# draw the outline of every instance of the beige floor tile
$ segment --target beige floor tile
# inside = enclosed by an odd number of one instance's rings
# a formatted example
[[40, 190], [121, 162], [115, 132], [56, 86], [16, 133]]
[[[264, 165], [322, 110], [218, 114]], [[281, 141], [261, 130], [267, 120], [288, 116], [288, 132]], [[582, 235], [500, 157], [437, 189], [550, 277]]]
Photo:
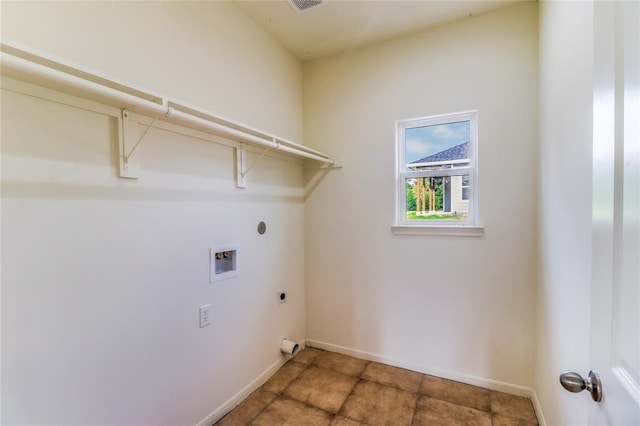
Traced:
[[348, 418], [357, 420], [374, 426], [381, 425], [392, 425], [396, 426], [409, 425], [413, 416], [417, 395], [401, 390], [367, 381], [360, 381], [356, 386], [342, 408], [341, 413]]
[[284, 392], [286, 396], [314, 406], [336, 414], [359, 379], [355, 377], [318, 367], [310, 366], [295, 379]]
[[526, 398], [499, 392], [491, 392], [491, 408], [493, 413], [497, 415], [532, 423], [537, 423], [537, 419], [533, 407], [532, 401]]
[[262, 387], [262, 389], [274, 393], [279, 394], [308, 366], [294, 361], [289, 361], [274, 374]]
[[[344, 426], [409, 425], [413, 419], [415, 425], [463, 425], [496, 426], [535, 426], [537, 422], [532, 403], [528, 399], [414, 372], [313, 348], [305, 348], [268, 380], [262, 388], [252, 394], [230, 413], [216, 424], [222, 426], [237, 426], [250, 424], [265, 425], [323, 425]], [[415, 393], [416, 383], [420, 383], [419, 392]]]
[[295, 355], [293, 359], [297, 362], [305, 364], [309, 364], [314, 361], [317, 356], [324, 351], [309, 347], [306, 347], [300, 351]]
[[536, 422], [532, 422], [506, 417], [499, 415], [494, 415], [493, 420], [493, 426], [535, 426], [539, 424]]
[[365, 368], [367, 361], [333, 352], [323, 351], [316, 358], [313, 363], [313, 365], [328, 369], [352, 376], [359, 376]]
[[420, 373], [387, 365], [374, 362], [370, 362], [367, 366], [362, 376], [363, 379], [391, 386], [414, 393], [417, 393], [420, 388], [423, 375]]
[[311, 407], [299, 402], [278, 397], [264, 410], [260, 414], [251, 424], [257, 426], [299, 426], [303, 425], [308, 426], [329, 426], [332, 420], [333, 416], [330, 414], [317, 408]]
[[336, 416], [336, 417], [331, 424], [331, 426], [366, 426], [366, 424], [355, 421], [344, 417], [338, 416]]
[[244, 426], [250, 423], [276, 396], [274, 393], [268, 392], [262, 389], [258, 389], [247, 398], [232, 411], [217, 423], [215, 424], [218, 426]]
[[417, 408], [413, 420], [413, 426], [420, 426], [425, 425], [434, 426], [455, 426], [459, 425], [472, 426], [492, 426], [492, 419], [489, 413], [468, 407], [458, 405], [442, 400], [421, 396], [418, 402]]
[[469, 407], [488, 412], [491, 410], [490, 391], [486, 389], [428, 375], [423, 377], [420, 393], [430, 397]]

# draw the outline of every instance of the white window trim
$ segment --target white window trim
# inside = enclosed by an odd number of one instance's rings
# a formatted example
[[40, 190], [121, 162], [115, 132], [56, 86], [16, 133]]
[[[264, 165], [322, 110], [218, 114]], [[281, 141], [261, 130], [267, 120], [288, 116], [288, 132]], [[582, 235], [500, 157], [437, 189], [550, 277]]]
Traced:
[[468, 237], [484, 237], [484, 227], [480, 226], [454, 225], [445, 226], [417, 225], [392, 225], [391, 229], [393, 234], [398, 235], [414, 235], [437, 236]]
[[[484, 236], [484, 228], [479, 225], [478, 202], [478, 171], [477, 128], [478, 114], [476, 110], [396, 121], [396, 215], [395, 222], [392, 226], [392, 233], [399, 235], [425, 235], [479, 237]], [[407, 129], [451, 123], [465, 121], [470, 121], [469, 162], [468, 167], [460, 167], [448, 169], [405, 172], [405, 134]], [[442, 221], [426, 223], [417, 223], [406, 218], [406, 179], [410, 178], [460, 175], [469, 174], [470, 197], [469, 204], [469, 219], [464, 221]]]

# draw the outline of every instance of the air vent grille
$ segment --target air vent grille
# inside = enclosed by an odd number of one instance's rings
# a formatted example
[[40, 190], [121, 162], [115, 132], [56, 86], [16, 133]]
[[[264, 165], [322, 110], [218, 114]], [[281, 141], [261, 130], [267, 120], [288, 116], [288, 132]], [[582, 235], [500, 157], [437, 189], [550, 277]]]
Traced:
[[296, 12], [300, 13], [305, 12], [313, 8], [326, 4], [327, 0], [288, 0], [288, 2], [293, 8]]

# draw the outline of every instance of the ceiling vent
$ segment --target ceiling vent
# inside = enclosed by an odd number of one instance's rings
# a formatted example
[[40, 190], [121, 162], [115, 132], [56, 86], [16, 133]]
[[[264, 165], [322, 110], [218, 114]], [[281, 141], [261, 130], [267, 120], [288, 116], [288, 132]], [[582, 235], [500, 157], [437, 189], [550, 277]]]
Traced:
[[288, 2], [297, 13], [302, 13], [327, 3], [327, 0], [287, 0]]

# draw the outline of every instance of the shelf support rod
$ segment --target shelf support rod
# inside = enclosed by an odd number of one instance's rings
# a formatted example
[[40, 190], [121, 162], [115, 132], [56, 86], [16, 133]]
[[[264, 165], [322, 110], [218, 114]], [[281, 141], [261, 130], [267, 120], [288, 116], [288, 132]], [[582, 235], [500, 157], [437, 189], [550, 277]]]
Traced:
[[[253, 161], [251, 165], [250, 165], [242, 172], [242, 176], [245, 177], [248, 172], [272, 149], [272, 147], [270, 146], [264, 150], [258, 158]], [[275, 142], [275, 138], [273, 138], [273, 142], [277, 145], [275, 149], [277, 150], [279, 146], [279, 143]]]
[[131, 157], [136, 149], [147, 134], [149, 130], [153, 127], [156, 121], [156, 118], [153, 118], [152, 121], [147, 127], [143, 133], [139, 138], [135, 144], [127, 155], [125, 155], [125, 162], [128, 162], [130, 157]]

